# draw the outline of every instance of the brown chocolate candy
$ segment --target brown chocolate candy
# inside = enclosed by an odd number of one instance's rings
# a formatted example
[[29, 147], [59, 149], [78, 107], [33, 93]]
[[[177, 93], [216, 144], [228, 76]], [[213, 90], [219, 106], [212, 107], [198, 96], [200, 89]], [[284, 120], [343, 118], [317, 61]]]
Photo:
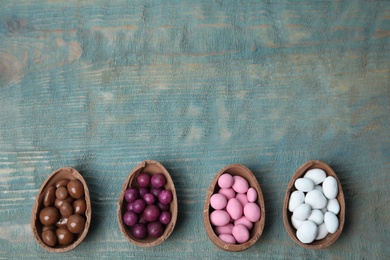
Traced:
[[61, 204], [61, 205], [59, 209], [62, 216], [63, 217], [68, 217], [72, 215], [73, 213], [73, 207], [69, 202], [65, 201]]
[[54, 225], [58, 220], [60, 217], [59, 211], [54, 207], [45, 207], [40, 211], [39, 216], [40, 221], [43, 225], [48, 226]]
[[58, 243], [59, 244], [65, 246], [71, 244], [75, 239], [75, 235], [71, 232], [65, 227], [61, 227], [57, 229], [56, 232]]
[[69, 182], [69, 180], [67, 179], [62, 179], [64, 180], [60, 180], [56, 182], [55, 186], [56, 188], [63, 187], [67, 187], [67, 185]]
[[69, 230], [70, 231], [75, 234], [78, 234], [83, 232], [85, 227], [85, 220], [82, 216], [77, 214], [73, 214], [68, 218], [67, 227]]
[[73, 204], [74, 210], [74, 212], [75, 214], [84, 215], [86, 210], [86, 202], [84, 198], [76, 200]]
[[42, 239], [45, 244], [52, 247], [56, 245], [57, 243], [57, 237], [56, 233], [52, 230], [49, 229], [42, 232]]
[[73, 198], [69, 196], [70, 197], [68, 197], [64, 200], [62, 200], [56, 199], [54, 203], [54, 205], [58, 210], [64, 201], [65, 203], [65, 201], [71, 203], [69, 204], [73, 204], [74, 200]]
[[68, 191], [66, 187], [59, 187], [58, 189], [57, 187], [56, 194], [56, 198], [60, 200], [65, 200], [69, 195]]
[[55, 194], [56, 192], [56, 188], [53, 186], [49, 186], [46, 191], [44, 195], [44, 197], [43, 202], [45, 207], [51, 206], [51, 204], [53, 204], [56, 198]]
[[79, 199], [83, 197], [84, 195], [84, 189], [83, 185], [79, 180], [75, 179], [70, 181], [69, 182], [67, 186], [68, 191], [70, 196], [74, 198], [75, 199]]

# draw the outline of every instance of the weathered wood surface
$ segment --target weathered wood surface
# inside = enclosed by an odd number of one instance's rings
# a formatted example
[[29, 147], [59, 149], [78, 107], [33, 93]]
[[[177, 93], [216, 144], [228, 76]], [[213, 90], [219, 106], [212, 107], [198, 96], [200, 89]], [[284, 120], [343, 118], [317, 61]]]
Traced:
[[[384, 259], [390, 256], [390, 3], [386, 1], [160, 1], [22, 1], [0, 1], [0, 258], [43, 257], [58, 258], [83, 257], [209, 259], [220, 258], [309, 258], [318, 257], [342, 259]], [[297, 168], [309, 159], [320, 159], [332, 166], [342, 182], [346, 198], [347, 211], [345, 228], [339, 240], [329, 248], [319, 251], [301, 249], [287, 235], [282, 222], [282, 202], [287, 183]], [[212, 244], [203, 229], [202, 208], [207, 189], [215, 174], [224, 166], [231, 163], [242, 163], [254, 172], [264, 193], [267, 217], [264, 233], [255, 245], [246, 251], [238, 253], [225, 252]], [[175, 230], [165, 243], [153, 248], [139, 248], [127, 242], [120, 232], [116, 221], [116, 205], [122, 184], [130, 170], [139, 162], [147, 159], [159, 160], [170, 172], [177, 188], [180, 214]], [[62, 254], [51, 254], [42, 249], [33, 239], [29, 224], [32, 205], [41, 184], [52, 171], [63, 166], [73, 166], [81, 172], [89, 185], [92, 198], [93, 220], [90, 231], [84, 242], [72, 251]]]

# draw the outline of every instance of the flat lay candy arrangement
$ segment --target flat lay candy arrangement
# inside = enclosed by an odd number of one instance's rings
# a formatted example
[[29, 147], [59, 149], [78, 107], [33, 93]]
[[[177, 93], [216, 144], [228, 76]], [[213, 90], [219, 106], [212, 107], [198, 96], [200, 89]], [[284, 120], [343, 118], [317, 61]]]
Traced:
[[[345, 212], [344, 194], [337, 176], [326, 163], [319, 161], [309, 161], [297, 170], [288, 184], [283, 205], [283, 216], [285, 228], [292, 239], [300, 246], [311, 249], [322, 249], [334, 243], [340, 235], [344, 224]], [[265, 223], [265, 209], [263, 196], [256, 178], [248, 168], [239, 164], [233, 164], [225, 167], [215, 176], [207, 192], [203, 214], [206, 233], [214, 244], [227, 251], [237, 252], [248, 249], [258, 240], [262, 233]], [[118, 202], [118, 225], [126, 239], [138, 246], [147, 247], [155, 246], [165, 241], [174, 229], [178, 213], [177, 197], [173, 180], [166, 169], [159, 162], [148, 160], [140, 163], [130, 173], [124, 183]], [[86, 237], [91, 217], [91, 210], [88, 186], [80, 174], [72, 168], [61, 168], [50, 175], [42, 185], [34, 204], [31, 221], [34, 237], [42, 247], [51, 252], [65, 252], [74, 248]]]

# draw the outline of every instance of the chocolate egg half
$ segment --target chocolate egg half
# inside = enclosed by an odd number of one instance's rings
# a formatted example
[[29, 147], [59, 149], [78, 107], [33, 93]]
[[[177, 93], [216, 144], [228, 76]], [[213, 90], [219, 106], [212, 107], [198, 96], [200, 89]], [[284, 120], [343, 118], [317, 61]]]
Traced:
[[[88, 232], [91, 220], [91, 206], [89, 190], [87, 185], [81, 174], [75, 169], [68, 167], [63, 167], [51, 173], [41, 186], [33, 204], [31, 219], [31, 226], [33, 235], [38, 244], [46, 250], [50, 252], [65, 252], [73, 249], [79, 245], [84, 239]], [[69, 183], [76, 183], [77, 189], [76, 188], [77, 195], [85, 200], [85, 210], [81, 216], [85, 222], [83, 225], [82, 230], [78, 230], [79, 233], [75, 234], [70, 232], [63, 223], [67, 222], [67, 216], [62, 216], [61, 211], [73, 212], [73, 209], [69, 209], [69, 205], [73, 205], [74, 198], [68, 195], [66, 188]], [[65, 200], [67, 208], [60, 207]], [[69, 233], [70, 235], [64, 236]]]
[[[162, 164], [156, 161], [152, 160], [147, 160], [138, 164], [130, 173], [126, 179], [123, 185], [122, 190], [119, 197], [117, 213], [118, 223], [120, 230], [126, 239], [130, 242], [138, 246], [143, 247], [152, 247], [164, 242], [170, 235], [175, 227], [178, 213], [178, 203], [174, 183], [169, 173]], [[139, 184], [137, 182], [137, 178], [140, 173], [147, 173], [152, 176], [158, 174], [163, 174], [166, 180], [166, 184], [162, 188], [166, 190], [170, 190], [172, 194], [172, 200], [169, 205], [169, 211], [171, 214], [171, 219], [169, 223], [165, 225], [165, 228], [161, 236], [155, 237], [147, 236], [146, 238], [142, 239], [135, 238], [132, 233], [130, 228], [124, 223], [123, 218], [126, 211], [126, 200], [124, 199], [125, 191], [129, 188], [139, 188]]]
[[[287, 232], [293, 241], [303, 248], [312, 249], [322, 249], [327, 247], [334, 243], [339, 237], [341, 233], [344, 226], [345, 218], [345, 204], [344, 195], [341, 184], [336, 174], [331, 167], [324, 162], [317, 160], [312, 160], [307, 162], [298, 169], [294, 174], [288, 184], [284, 199], [283, 208], [283, 219], [285, 228]], [[297, 190], [294, 185], [296, 180], [303, 177], [310, 169], [319, 169], [323, 170], [326, 174], [326, 176], [330, 176], [334, 177], [337, 181], [338, 193], [336, 198], [340, 206], [340, 210], [337, 216], [339, 220], [339, 225], [335, 233], [330, 233], [324, 238], [319, 240], [315, 240], [312, 242], [307, 244], [303, 243], [297, 238], [296, 233], [297, 231], [294, 227], [291, 221], [292, 213], [288, 208], [290, 197], [293, 192]]]
[[[245, 250], [255, 244], [262, 234], [265, 224], [265, 207], [263, 195], [260, 186], [257, 181], [255, 176], [248, 168], [243, 165], [239, 164], [232, 164], [228, 165], [219, 171], [212, 181], [207, 191], [206, 197], [204, 205], [203, 214], [204, 226], [207, 234], [210, 239], [215, 245], [224, 250], [232, 252], [236, 252]], [[226, 243], [220, 239], [214, 231], [210, 219], [210, 214], [212, 210], [210, 204], [210, 200], [211, 196], [219, 190], [218, 181], [219, 177], [225, 173], [227, 173], [233, 176], [240, 176], [247, 180], [249, 186], [255, 189], [257, 193], [257, 200], [254, 202], [259, 206], [261, 214], [260, 219], [254, 223], [252, 228], [249, 232], [249, 240], [243, 243], [239, 244], [232, 244]]]

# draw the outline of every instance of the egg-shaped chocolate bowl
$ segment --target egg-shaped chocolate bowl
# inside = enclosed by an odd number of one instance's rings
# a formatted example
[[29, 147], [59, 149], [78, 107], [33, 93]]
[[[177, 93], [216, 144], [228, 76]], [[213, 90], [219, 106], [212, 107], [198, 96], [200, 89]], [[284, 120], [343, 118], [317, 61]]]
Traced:
[[345, 204], [344, 195], [341, 184], [337, 175], [329, 165], [322, 161], [316, 160], [310, 160], [297, 169], [288, 184], [285, 195], [283, 205], [283, 220], [285, 228], [288, 234], [293, 241], [300, 246], [307, 249], [323, 249], [330, 246], [338, 239], [342, 232], [345, 220]]
[[140, 162], [130, 173], [123, 184], [118, 203], [117, 216], [119, 229], [127, 240], [137, 246], [144, 247], [151, 247], [156, 246], [166, 241], [173, 231], [176, 223], [178, 212], [178, 204], [175, 186], [170, 174], [162, 164], [153, 160], [148, 160]]
[[63, 167], [51, 173], [43, 183], [35, 199], [31, 216], [31, 226], [33, 235], [35, 239], [41, 247], [50, 252], [66, 252], [75, 248], [83, 241], [87, 234], [90, 226], [92, 210], [91, 209], [90, 195], [88, 187], [82, 175], [75, 169], [68, 167]]
[[221, 169], [215, 176], [210, 185], [207, 191], [206, 198], [204, 203], [203, 216], [204, 227], [208, 236], [213, 243], [220, 248], [226, 251], [235, 252], [246, 250], [255, 244], [262, 234], [265, 223], [265, 207], [263, 195], [260, 187], [253, 173], [246, 167], [240, 164], [230, 164]]

